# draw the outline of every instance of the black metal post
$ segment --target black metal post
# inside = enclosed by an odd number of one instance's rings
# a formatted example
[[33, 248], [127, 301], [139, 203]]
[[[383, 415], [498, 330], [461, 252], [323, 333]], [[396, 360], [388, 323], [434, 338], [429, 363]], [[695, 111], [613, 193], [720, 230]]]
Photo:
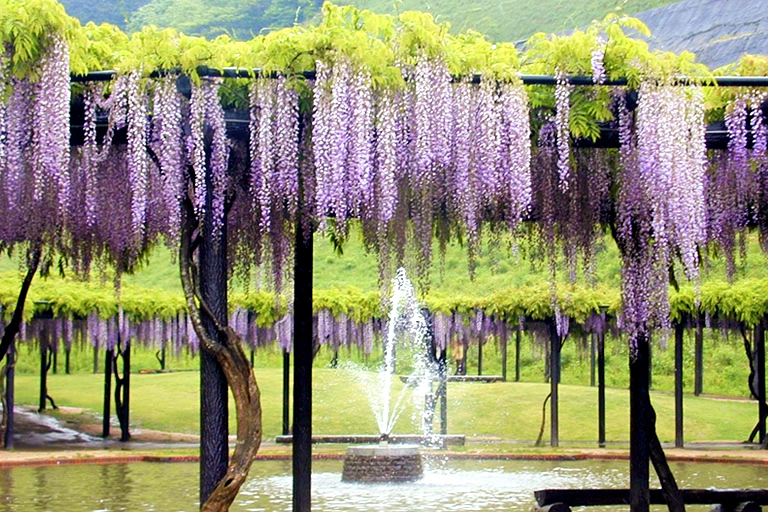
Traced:
[[684, 424], [683, 417], [683, 345], [684, 325], [682, 321], [675, 325], [675, 447], [682, 448], [684, 444], [684, 439], [683, 428]]
[[166, 347], [167, 345], [164, 340], [162, 343], [161, 350], [160, 350], [158, 355], [157, 356], [158, 361], [160, 365], [160, 370], [162, 371], [166, 370]]
[[[200, 400], [200, 426], [201, 430], [200, 445], [200, 503], [203, 504], [226, 473], [229, 459], [228, 431], [228, 385], [223, 371], [214, 356], [202, 350], [200, 360]], [[206, 183], [205, 214], [199, 252], [200, 292], [210, 311], [222, 327], [228, 324], [227, 303], [228, 295], [227, 280], [227, 216], [225, 215], [219, 232], [214, 234], [210, 227], [215, 224], [213, 216], [213, 189], [210, 166], [206, 165], [205, 179]], [[223, 345], [227, 343], [226, 336], [220, 335], [213, 321], [204, 314], [203, 322], [206, 333]], [[206, 161], [210, 153], [210, 134], [206, 125]]]
[[483, 340], [479, 339], [478, 340], [478, 376], [482, 376], [483, 352]]
[[519, 327], [516, 332], [515, 345], [515, 382], [520, 382], [520, 354], [521, 334], [521, 330]]
[[505, 382], [507, 381], [507, 366], [508, 344], [508, 336], [509, 334], [505, 323], [502, 328], [501, 343], [501, 357], [502, 377], [502, 381]]
[[6, 429], [4, 435], [4, 445], [6, 450], [11, 450], [13, 446], [14, 420], [14, 405], [15, 399], [14, 392], [15, 378], [16, 344], [14, 338], [10, 344], [6, 356], [7, 363], [7, 368], [5, 388], [5, 395], [7, 409], [6, 416]]
[[649, 338], [648, 345], [648, 388], [649, 390], [653, 388], [653, 348]]
[[758, 324], [755, 333], [755, 360], [757, 383], [757, 389], [759, 409], [759, 439], [761, 444], [765, 440], [766, 432], [765, 412], [766, 390], [765, 339], [765, 320], [763, 317]]
[[440, 400], [440, 408], [441, 412], [440, 419], [440, 431], [441, 435], [447, 435], [447, 425], [448, 421], [447, 406], [447, 381], [448, 373], [446, 349], [443, 349], [440, 354], [438, 362], [439, 366], [439, 382], [438, 393]]
[[592, 332], [590, 336], [590, 386], [593, 387], [596, 385], [596, 333]]
[[110, 434], [111, 393], [112, 371], [114, 355], [114, 349], [105, 349], [105, 369], [103, 411], [102, 438], [107, 438]]
[[560, 374], [560, 338], [557, 331], [556, 321], [552, 320], [549, 322], [550, 340], [550, 379], [551, 399], [550, 403], [551, 409], [551, 447], [559, 447], [559, 397], [558, 393]]
[[694, 395], [699, 397], [703, 392], [703, 328], [701, 319], [697, 317], [695, 336], [695, 352]]
[[307, 512], [311, 510], [311, 488], [312, 380], [313, 330], [312, 296], [313, 290], [313, 237], [311, 231], [305, 233], [304, 221], [300, 217], [296, 223], [296, 239], [294, 277], [294, 316], [293, 320], [294, 376], [293, 431], [293, 512]]
[[283, 404], [282, 427], [282, 435], [288, 435], [290, 431], [290, 410], [289, 412], [290, 404], [290, 353], [288, 350], [284, 350], [283, 357]]
[[47, 327], [43, 327], [41, 333], [39, 342], [40, 346], [40, 375], [39, 398], [39, 405], [38, 412], [41, 412], [46, 409], [47, 387], [48, 357], [49, 348], [48, 350]]
[[605, 333], [599, 332], [597, 342], [597, 368], [598, 390], [598, 439], [599, 447], [605, 448], [606, 444], [606, 410], [605, 387]]
[[70, 367], [71, 351], [71, 347], [65, 347], [65, 374], [69, 375], [70, 373]]
[[130, 384], [131, 362], [131, 349], [130, 340], [127, 340], [123, 349], [121, 358], [123, 362], [123, 375], [122, 398], [123, 416], [124, 420], [121, 426], [121, 441], [126, 442], [130, 440]]
[[647, 334], [638, 334], [636, 341], [636, 348], [631, 351], [630, 358], [630, 503], [630, 511], [635, 512], [648, 512], [649, 508], [650, 494], [649, 484], [650, 438], [649, 357], [649, 342]]

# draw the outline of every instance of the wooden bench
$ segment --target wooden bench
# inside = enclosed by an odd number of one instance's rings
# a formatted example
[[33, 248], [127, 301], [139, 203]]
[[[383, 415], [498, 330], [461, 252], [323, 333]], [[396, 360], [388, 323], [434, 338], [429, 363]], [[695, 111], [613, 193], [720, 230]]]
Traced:
[[[551, 512], [570, 512], [571, 507], [617, 505], [628, 505], [630, 500], [630, 489], [546, 489], [533, 492], [535, 497], [539, 510]], [[684, 503], [690, 505], [713, 505], [713, 511], [724, 512], [762, 512], [762, 505], [768, 505], [768, 489], [725, 490], [705, 489], [681, 489]], [[654, 505], [665, 505], [666, 501], [660, 489], [651, 489], [650, 494], [650, 503]]]

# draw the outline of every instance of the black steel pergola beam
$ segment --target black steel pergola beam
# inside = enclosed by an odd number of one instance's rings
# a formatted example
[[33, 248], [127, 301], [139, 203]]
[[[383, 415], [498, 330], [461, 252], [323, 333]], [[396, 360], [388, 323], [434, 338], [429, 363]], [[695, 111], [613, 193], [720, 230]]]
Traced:
[[[680, 75], [672, 78], [672, 82], [678, 85], [689, 85], [696, 84], [704, 86], [739, 87], [768, 87], [768, 76], [727, 76], [693, 77]], [[227, 67], [219, 69], [203, 66], [197, 68], [197, 74], [202, 77], [241, 78], [254, 78], [259, 76], [278, 77], [279, 73], [271, 73], [264, 75], [259, 68], [248, 69], [244, 68]], [[571, 85], [582, 86], [593, 86], [597, 85], [612, 86], [628, 86], [628, 78], [619, 78], [606, 80], [600, 84], [596, 84], [592, 76], [582, 75], [565, 75], [564, 79]], [[71, 75], [71, 81], [75, 83], [97, 82], [110, 81], [119, 73], [115, 70], [100, 70], [81, 75]], [[554, 75], [518, 74], [518, 78], [526, 85], [556, 85], [558, 77]], [[158, 70], [150, 74], [150, 77], [158, 78], [164, 76], [181, 74], [181, 69], [171, 69], [167, 70]], [[314, 79], [317, 74], [313, 71], [306, 71], [297, 75], [309, 80]], [[481, 74], [473, 74], [470, 78], [471, 83], [478, 83], [483, 79]]]

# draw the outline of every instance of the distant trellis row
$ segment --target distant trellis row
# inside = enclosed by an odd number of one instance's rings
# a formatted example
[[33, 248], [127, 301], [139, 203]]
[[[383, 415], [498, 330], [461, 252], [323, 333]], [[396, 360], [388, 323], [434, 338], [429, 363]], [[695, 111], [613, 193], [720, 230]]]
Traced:
[[[186, 314], [182, 312], [170, 319], [131, 320], [127, 315], [118, 315], [105, 319], [94, 313], [85, 318], [75, 319], [67, 317], [35, 318], [25, 323], [19, 338], [24, 342], [43, 342], [55, 351], [71, 349], [73, 345], [87, 345], [104, 350], [125, 349], [129, 344], [158, 349], [164, 347], [172, 349], [176, 355], [187, 349], [197, 354], [200, 344]], [[478, 310], [473, 314], [435, 314], [433, 321], [436, 347], [445, 350], [450, 343], [457, 342], [468, 345], [483, 344], [487, 341], [506, 342], [512, 333], [523, 328], [523, 318], [518, 322], [508, 322]], [[375, 317], [362, 321], [354, 320], [345, 314], [333, 315], [328, 309], [322, 309], [314, 315], [318, 343], [332, 350], [344, 349], [356, 349], [367, 355], [373, 353], [387, 331], [386, 321]], [[289, 352], [292, 347], [292, 315], [286, 314], [270, 326], [259, 325], [256, 314], [238, 307], [230, 316], [230, 325], [241, 337], [246, 346], [252, 349], [275, 345]], [[583, 324], [586, 333], [603, 327], [597, 315]]]

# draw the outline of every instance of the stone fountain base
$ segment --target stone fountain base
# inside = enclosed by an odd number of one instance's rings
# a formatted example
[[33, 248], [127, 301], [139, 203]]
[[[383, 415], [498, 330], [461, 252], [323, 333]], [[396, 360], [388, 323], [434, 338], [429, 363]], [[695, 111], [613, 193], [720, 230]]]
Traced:
[[423, 477], [422, 457], [418, 446], [381, 444], [377, 445], [348, 447], [343, 465], [342, 482], [373, 483], [401, 483], [417, 481]]

